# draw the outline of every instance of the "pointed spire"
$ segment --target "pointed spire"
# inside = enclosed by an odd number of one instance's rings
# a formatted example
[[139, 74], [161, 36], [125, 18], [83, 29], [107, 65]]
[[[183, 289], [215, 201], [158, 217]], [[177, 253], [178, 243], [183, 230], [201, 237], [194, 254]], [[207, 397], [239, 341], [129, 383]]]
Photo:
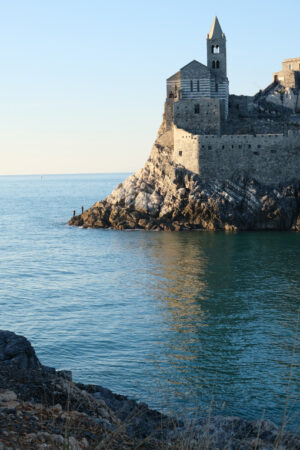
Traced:
[[220, 25], [218, 19], [216, 15], [215, 17], [209, 33], [208, 35], [208, 39], [216, 39], [223, 38], [224, 36]]

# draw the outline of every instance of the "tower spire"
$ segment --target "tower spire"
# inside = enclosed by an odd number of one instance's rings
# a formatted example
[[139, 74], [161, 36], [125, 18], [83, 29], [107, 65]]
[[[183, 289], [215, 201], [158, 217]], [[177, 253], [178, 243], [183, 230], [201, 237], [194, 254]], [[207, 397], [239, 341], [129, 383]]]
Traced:
[[208, 39], [216, 39], [223, 38], [224, 36], [224, 34], [219, 23], [217, 16], [215, 16], [214, 20], [209, 33], [208, 35]]

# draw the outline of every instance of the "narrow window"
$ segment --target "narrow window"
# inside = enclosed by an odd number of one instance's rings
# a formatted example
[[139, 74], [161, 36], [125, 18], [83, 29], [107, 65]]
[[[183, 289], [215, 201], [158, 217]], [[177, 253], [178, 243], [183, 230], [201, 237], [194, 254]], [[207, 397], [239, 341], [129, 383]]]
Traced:
[[216, 63], [216, 68], [219, 69], [220, 67], [220, 63], [218, 60]]
[[222, 149], [225, 149], [225, 147], [226, 146], [222, 145]]
[[179, 153], [179, 156], [182, 156], [182, 151], [177, 152]]
[[211, 52], [213, 55], [214, 51], [214, 45], [212, 45], [211, 48]]
[[236, 109], [239, 110], [239, 104], [236, 104]]
[[200, 110], [199, 104], [195, 104], [194, 107], [194, 112], [195, 114], [199, 114]]
[[192, 93], [193, 91], [193, 82], [191, 79], [190, 84], [190, 89]]
[[232, 150], [234, 147], [234, 145], [232, 145]]
[[217, 82], [215, 85], [215, 91], [218, 92], [218, 89], [219, 87]]
[[197, 89], [198, 93], [200, 89], [200, 83], [198, 79], [197, 81]]
[[210, 151], [212, 148], [212, 146], [209, 145], [208, 148]]
[[212, 67], [214, 70], [216, 66], [215, 61], [212, 61]]
[[248, 148], [251, 148], [251, 144], [248, 144]]

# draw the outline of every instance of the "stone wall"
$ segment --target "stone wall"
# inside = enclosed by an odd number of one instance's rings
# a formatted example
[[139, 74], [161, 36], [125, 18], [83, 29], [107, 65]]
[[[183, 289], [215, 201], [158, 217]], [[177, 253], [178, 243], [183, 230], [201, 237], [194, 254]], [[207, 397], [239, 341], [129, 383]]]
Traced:
[[173, 160], [178, 164], [182, 165], [188, 169], [196, 173], [200, 173], [199, 160], [199, 150], [198, 135], [194, 135], [182, 129], [178, 128], [174, 125], [174, 145]]
[[167, 131], [171, 129], [173, 125], [174, 115], [174, 99], [172, 98], [167, 98], [165, 104], [164, 117], [166, 125], [166, 129]]
[[239, 117], [249, 117], [253, 108], [253, 97], [242, 95], [230, 95], [229, 98], [229, 112], [230, 116]]
[[300, 134], [289, 131], [288, 135], [281, 134], [249, 135], [194, 135], [174, 126], [174, 161], [199, 174], [206, 181], [231, 179], [241, 174], [254, 178], [258, 181], [268, 185], [284, 183], [299, 179], [300, 155]]
[[181, 100], [174, 103], [174, 124], [178, 127], [197, 134], [220, 134], [221, 116], [220, 99], [201, 98], [196, 100]]

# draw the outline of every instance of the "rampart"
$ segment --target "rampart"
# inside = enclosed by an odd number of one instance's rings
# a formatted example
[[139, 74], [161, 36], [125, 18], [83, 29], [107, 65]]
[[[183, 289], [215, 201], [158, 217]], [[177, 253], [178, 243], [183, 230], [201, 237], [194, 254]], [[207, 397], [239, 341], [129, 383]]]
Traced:
[[251, 177], [264, 184], [271, 185], [285, 183], [299, 179], [300, 155], [300, 133], [291, 131], [286, 134], [236, 135], [203, 135], [193, 134], [174, 126], [174, 151], [173, 156], [174, 162], [184, 165], [187, 169], [197, 173], [206, 181], [231, 179], [241, 174]]

